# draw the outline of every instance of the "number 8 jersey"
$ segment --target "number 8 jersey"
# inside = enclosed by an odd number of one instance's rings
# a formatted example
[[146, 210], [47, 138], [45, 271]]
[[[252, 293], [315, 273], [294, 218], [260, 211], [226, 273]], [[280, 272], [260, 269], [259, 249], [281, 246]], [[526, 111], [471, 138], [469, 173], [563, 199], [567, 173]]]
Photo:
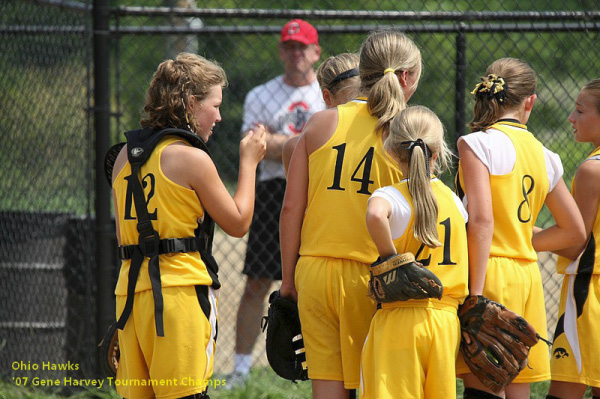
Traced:
[[369, 113], [366, 98], [359, 98], [338, 107], [338, 122], [336, 130], [332, 136], [324, 145], [309, 156], [309, 180], [307, 208], [302, 227], [301, 245], [299, 253], [303, 256], [322, 256], [355, 260], [364, 263], [371, 263], [377, 258], [378, 252], [367, 231], [365, 219], [368, 198], [376, 189], [399, 182], [403, 176], [396, 164], [383, 148], [381, 133], [374, 131], [378, 119]]
[[[504, 120], [496, 123], [484, 132], [476, 132], [463, 137], [490, 173], [491, 198], [503, 198], [499, 201], [492, 201], [494, 220], [494, 229], [490, 255], [536, 261], [537, 255], [531, 243], [533, 227], [547, 195], [561, 178], [563, 171], [559, 157], [545, 148], [527, 129], [526, 125]], [[456, 182], [457, 193], [469, 210], [464, 192], [464, 184], [462, 176], [462, 168], [460, 162]]]

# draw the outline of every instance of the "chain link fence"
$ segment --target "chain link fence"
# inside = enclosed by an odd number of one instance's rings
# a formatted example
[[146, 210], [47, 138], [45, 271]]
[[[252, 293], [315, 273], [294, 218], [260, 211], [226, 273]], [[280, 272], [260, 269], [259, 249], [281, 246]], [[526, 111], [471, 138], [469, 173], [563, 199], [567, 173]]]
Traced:
[[[236, 187], [244, 96], [254, 87], [284, 72], [277, 51], [280, 29], [286, 21], [300, 16], [317, 27], [323, 59], [341, 52], [356, 52], [369, 31], [382, 27], [396, 27], [408, 33], [421, 49], [425, 66], [419, 87], [410, 103], [426, 105], [437, 113], [446, 127], [448, 140], [453, 146], [471, 119], [473, 102], [469, 93], [492, 60], [506, 56], [526, 59], [539, 74], [538, 99], [528, 126], [549, 149], [561, 154], [568, 186], [577, 166], [590, 149], [573, 141], [567, 119], [581, 85], [598, 75], [600, 64], [598, 52], [600, 14], [594, 1], [491, 1], [467, 0], [455, 2], [385, 1], [345, 2], [329, 0], [310, 7], [300, 1], [228, 1], [226, 6], [220, 1], [169, 0], [145, 2], [113, 1], [110, 11], [110, 73], [110, 142], [124, 141], [124, 132], [138, 127], [145, 92], [157, 64], [185, 50], [219, 61], [229, 76], [229, 87], [225, 89], [221, 120], [208, 143], [220, 173], [232, 193]], [[90, 115], [93, 93], [91, 2], [48, 0], [11, 2], [0, 0], [0, 134], [4, 141], [0, 149], [0, 285], [0, 376], [23, 375], [14, 363], [71, 362], [81, 364], [78, 373], [94, 374], [95, 291], [94, 240], [94, 145]], [[246, 280], [242, 272], [248, 239], [234, 239], [217, 230], [214, 247], [221, 269], [220, 323], [215, 372], [224, 374], [232, 371], [237, 311]], [[560, 277], [555, 274], [555, 259], [547, 253], [539, 256], [545, 288], [549, 331], [553, 332], [560, 293]], [[255, 365], [266, 365], [263, 340], [260, 336], [254, 348]], [[543, 226], [552, 223], [551, 215], [545, 210], [536, 224]], [[115, 260], [110, 266], [114, 278], [118, 264]], [[452, 186], [452, 173], [442, 176]]]
[[[76, 377], [92, 371], [96, 366], [91, 354], [95, 346], [93, 290], [94, 256], [91, 162], [93, 158], [93, 146], [88, 114], [93, 93], [90, 83], [92, 75], [90, 7], [84, 4], [73, 4], [71, 8], [41, 6], [31, 2], [16, 2], [1, 0], [0, 5], [0, 133], [2, 143], [0, 151], [0, 375], [24, 377], [37, 366], [36, 375], [49, 378]], [[80, 364], [77, 370], [50, 370], [50, 364], [66, 364], [70, 362]]]

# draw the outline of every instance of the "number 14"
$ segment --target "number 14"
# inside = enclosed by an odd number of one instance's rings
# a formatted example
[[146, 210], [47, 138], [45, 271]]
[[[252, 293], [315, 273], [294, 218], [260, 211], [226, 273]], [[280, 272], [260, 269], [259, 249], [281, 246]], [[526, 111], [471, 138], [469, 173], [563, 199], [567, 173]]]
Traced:
[[[370, 180], [370, 176], [374, 153], [374, 147], [370, 147], [361, 160], [351, 176], [351, 181], [355, 181], [361, 183], [360, 188], [357, 193], [369, 195], [373, 194], [369, 190], [369, 186], [375, 182]], [[337, 151], [337, 156], [335, 166], [333, 182], [331, 186], [327, 187], [328, 190], [336, 190], [345, 191], [345, 188], [341, 187], [341, 178], [345, 152], [346, 147], [346, 143], [331, 147]], [[357, 175], [362, 167], [362, 175], [359, 179]]]

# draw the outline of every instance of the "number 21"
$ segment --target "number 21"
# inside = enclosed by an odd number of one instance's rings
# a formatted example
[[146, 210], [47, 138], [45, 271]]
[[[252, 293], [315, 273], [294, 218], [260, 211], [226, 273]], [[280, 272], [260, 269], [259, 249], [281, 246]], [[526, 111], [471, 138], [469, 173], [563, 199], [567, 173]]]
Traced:
[[[439, 223], [444, 227], [444, 241], [443, 246], [444, 250], [443, 255], [443, 260], [438, 265], [456, 265], [456, 263], [451, 260], [450, 247], [451, 231], [450, 218], [448, 218], [443, 221]], [[425, 247], [425, 244], [421, 244], [415, 256], [416, 259], [425, 266], [429, 266], [431, 259], [431, 254], [428, 258], [422, 259], [417, 259]]]

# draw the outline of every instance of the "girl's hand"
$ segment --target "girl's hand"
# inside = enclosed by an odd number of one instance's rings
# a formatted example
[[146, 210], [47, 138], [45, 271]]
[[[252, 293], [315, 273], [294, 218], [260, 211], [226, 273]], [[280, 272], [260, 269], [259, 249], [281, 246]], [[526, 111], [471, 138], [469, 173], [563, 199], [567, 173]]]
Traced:
[[256, 166], [263, 159], [266, 152], [266, 132], [264, 126], [261, 124], [250, 130], [248, 134], [242, 140], [240, 144], [240, 162], [249, 162]]
[[286, 298], [291, 299], [295, 302], [297, 302], [298, 298], [298, 294], [296, 290], [295, 285], [289, 285], [284, 283], [286, 282], [283, 282], [280, 288], [280, 296]]

